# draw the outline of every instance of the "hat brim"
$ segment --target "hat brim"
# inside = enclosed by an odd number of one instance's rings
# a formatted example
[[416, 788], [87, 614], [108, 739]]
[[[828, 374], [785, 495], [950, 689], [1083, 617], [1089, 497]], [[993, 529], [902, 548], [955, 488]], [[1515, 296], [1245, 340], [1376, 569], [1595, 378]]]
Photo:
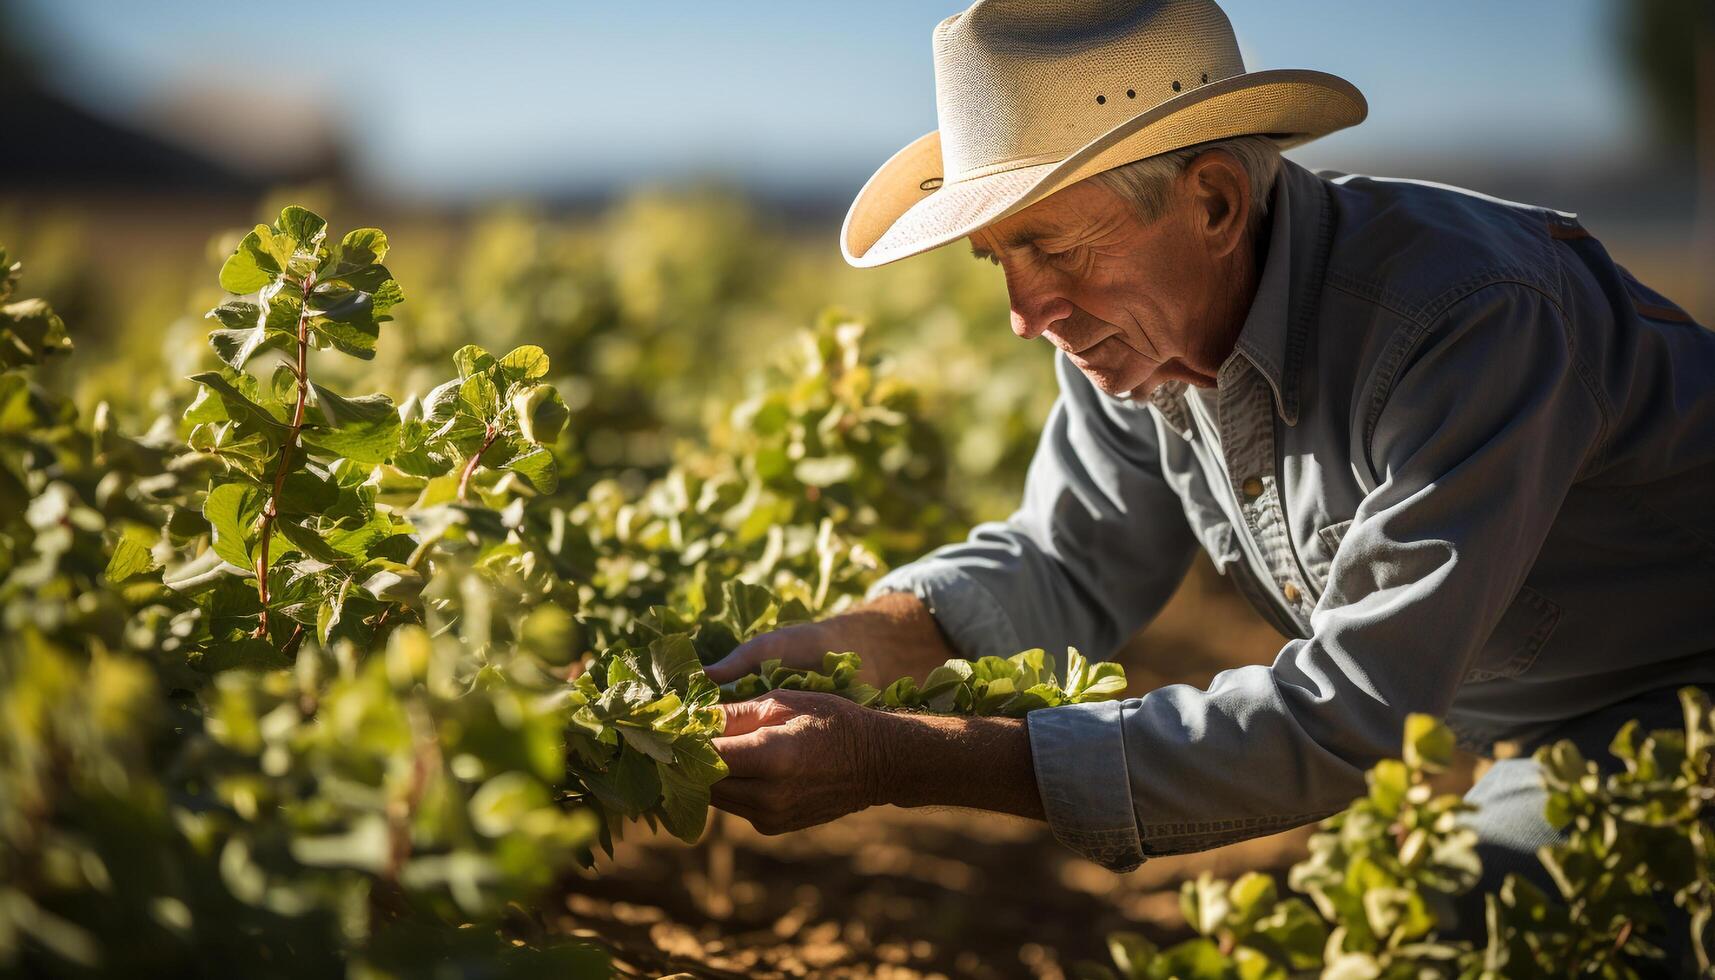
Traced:
[[951, 243], [1085, 178], [1126, 163], [1200, 143], [1242, 135], [1269, 135], [1283, 150], [1358, 123], [1367, 115], [1367, 102], [1354, 85], [1336, 76], [1311, 70], [1285, 69], [1241, 74], [1194, 88], [1126, 120], [1061, 160], [1017, 167], [964, 180], [942, 183], [942, 160], [938, 130], [913, 141], [882, 165], [859, 192], [841, 228], [841, 250], [849, 264], [862, 268], [879, 266]]

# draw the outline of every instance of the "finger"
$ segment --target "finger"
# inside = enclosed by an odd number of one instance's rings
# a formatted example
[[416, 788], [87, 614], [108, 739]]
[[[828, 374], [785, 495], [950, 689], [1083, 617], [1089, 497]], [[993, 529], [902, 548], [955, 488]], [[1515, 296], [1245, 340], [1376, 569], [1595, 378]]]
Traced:
[[712, 800], [714, 807], [728, 813], [745, 820], [759, 833], [766, 835], [773, 835], [773, 820], [771, 816], [761, 811], [731, 800], [724, 801], [718, 798]]
[[723, 735], [729, 737], [744, 735], [780, 722], [791, 715], [781, 711], [781, 704], [772, 700], [759, 699], [745, 702], [726, 703], [721, 706], [725, 719]]
[[787, 666], [819, 670], [826, 649], [819, 623], [804, 623], [790, 626], [758, 636], [741, 645], [720, 661], [706, 668], [707, 675], [717, 683], [727, 683], [748, 673], [757, 671], [766, 660], [779, 659]]
[[740, 779], [777, 777], [783, 772], [791, 741], [789, 737], [781, 738], [781, 730], [777, 728], [767, 728], [734, 737], [720, 737], [712, 740], [713, 747], [727, 765], [730, 778]]
[[780, 656], [775, 652], [779, 647], [778, 630], [755, 638], [741, 645], [719, 661], [704, 669], [709, 678], [719, 684], [727, 683], [747, 674], [757, 671], [763, 661]]
[[772, 836], [794, 829], [799, 825], [788, 814], [789, 810], [783, 808], [778, 797], [778, 785], [762, 780], [738, 780], [726, 779], [712, 786], [711, 802], [717, 808], [745, 819], [759, 834]]
[[716, 806], [729, 812], [745, 811], [750, 814], [762, 814], [772, 811], [769, 801], [771, 781], [758, 779], [734, 778], [730, 776], [711, 785], [711, 802]]
[[[763, 813], [759, 808], [749, 803], [745, 794], [728, 791], [718, 792], [711, 786], [711, 805], [715, 808], [741, 817], [753, 823]], [[720, 782], [724, 783], [736, 782], [729, 778]]]

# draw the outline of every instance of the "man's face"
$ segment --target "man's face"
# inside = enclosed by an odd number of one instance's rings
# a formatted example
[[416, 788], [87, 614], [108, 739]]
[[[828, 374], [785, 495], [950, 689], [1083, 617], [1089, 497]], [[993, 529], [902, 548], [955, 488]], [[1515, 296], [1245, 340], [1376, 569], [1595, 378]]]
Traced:
[[1238, 283], [1222, 283], [1231, 276], [1230, 257], [1212, 255], [1206, 209], [1182, 176], [1163, 215], [1145, 225], [1126, 201], [1099, 183], [1084, 180], [970, 235], [974, 255], [995, 261], [1004, 271], [1010, 297], [1012, 330], [1024, 340], [1044, 336], [1105, 393], [1143, 395], [1169, 379], [1210, 387], [1237, 337], [1231, 306]]

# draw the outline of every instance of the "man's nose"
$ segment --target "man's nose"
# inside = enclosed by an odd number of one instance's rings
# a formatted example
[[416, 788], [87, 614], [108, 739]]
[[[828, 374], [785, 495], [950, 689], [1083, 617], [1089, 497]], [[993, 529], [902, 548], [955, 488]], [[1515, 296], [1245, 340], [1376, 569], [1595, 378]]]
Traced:
[[1040, 300], [1033, 300], [1021, 302], [1015, 299], [1011, 312], [1012, 329], [1018, 337], [1028, 340], [1041, 336], [1049, 327], [1070, 317], [1074, 308], [1070, 302], [1062, 298], [1054, 297]]

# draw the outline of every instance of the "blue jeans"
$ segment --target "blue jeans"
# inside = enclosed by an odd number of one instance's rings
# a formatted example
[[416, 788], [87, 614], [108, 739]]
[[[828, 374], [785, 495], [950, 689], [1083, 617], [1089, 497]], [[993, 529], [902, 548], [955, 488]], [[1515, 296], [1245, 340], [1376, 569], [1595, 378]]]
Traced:
[[[1530, 755], [1540, 746], [1568, 739], [1605, 774], [1624, 767], [1607, 749], [1614, 734], [1626, 721], [1637, 718], [1642, 732], [1663, 729], [1683, 730], [1683, 714], [1675, 687], [1658, 689], [1565, 722], [1539, 741], [1525, 746], [1518, 757], [1496, 761], [1464, 798], [1481, 808], [1464, 819], [1477, 833], [1484, 873], [1478, 887], [1464, 897], [1459, 906], [1460, 926], [1452, 935], [1480, 943], [1484, 938], [1483, 894], [1498, 891], [1508, 874], [1519, 874], [1553, 897], [1560, 893], [1535, 853], [1543, 845], [1563, 842], [1565, 834], [1555, 831], [1543, 817], [1546, 798], [1540, 768]], [[1673, 905], [1671, 896], [1663, 896], [1660, 901], [1666, 926], [1663, 934], [1648, 936], [1669, 953], [1663, 972], [1644, 975], [1692, 976], [1695, 972], [1688, 941], [1689, 918]], [[1704, 687], [1714, 698], [1715, 689]]]

